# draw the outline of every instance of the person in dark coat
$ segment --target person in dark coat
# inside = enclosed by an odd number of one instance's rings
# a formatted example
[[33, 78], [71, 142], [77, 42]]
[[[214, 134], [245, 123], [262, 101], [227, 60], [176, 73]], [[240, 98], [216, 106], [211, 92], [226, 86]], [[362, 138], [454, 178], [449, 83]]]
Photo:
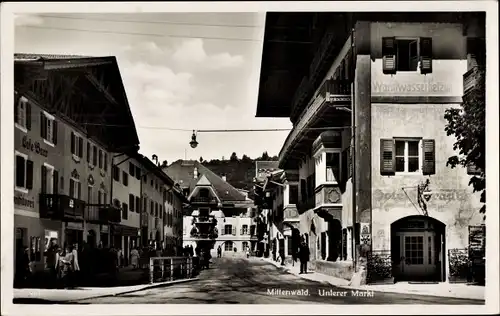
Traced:
[[305, 242], [306, 241], [302, 241], [299, 251], [300, 268], [300, 272], [299, 274], [307, 273], [307, 262], [309, 261], [310, 251], [309, 253], [309, 248]]

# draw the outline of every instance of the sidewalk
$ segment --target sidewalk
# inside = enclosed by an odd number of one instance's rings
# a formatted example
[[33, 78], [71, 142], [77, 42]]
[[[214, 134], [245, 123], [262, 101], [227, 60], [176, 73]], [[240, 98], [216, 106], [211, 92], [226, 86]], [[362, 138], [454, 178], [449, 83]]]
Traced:
[[433, 284], [410, 284], [407, 282], [399, 282], [395, 284], [367, 285], [356, 287], [350, 286], [350, 281], [310, 271], [306, 274], [299, 274], [300, 270], [300, 265], [296, 263], [293, 267], [290, 265], [281, 266], [279, 262], [275, 262], [269, 258], [260, 258], [263, 260], [274, 265], [280, 269], [297, 276], [306, 279], [352, 290], [370, 290], [382, 292], [406, 294], [426, 295], [431, 296], [457, 298], [483, 300], [485, 299], [485, 287], [472, 285], [443, 283]]
[[166, 286], [188, 282], [199, 280], [199, 278], [194, 278], [190, 279], [186, 279], [171, 281], [160, 282], [152, 284], [147, 284], [131, 286], [123, 286], [107, 288], [101, 287], [82, 287], [70, 290], [62, 289], [40, 289], [32, 288], [14, 289], [14, 294], [13, 296], [15, 300], [33, 299], [34, 300], [43, 300], [55, 302], [68, 302], [85, 299], [120, 295], [144, 290], [153, 288]]

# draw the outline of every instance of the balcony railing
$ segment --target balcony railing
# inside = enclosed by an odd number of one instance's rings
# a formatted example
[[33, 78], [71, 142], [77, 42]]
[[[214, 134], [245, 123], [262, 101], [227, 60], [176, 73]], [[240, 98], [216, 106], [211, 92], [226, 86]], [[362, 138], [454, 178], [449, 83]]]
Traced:
[[291, 116], [293, 121], [293, 118], [297, 118], [299, 116], [303, 109], [304, 103], [306, 103], [308, 99], [308, 97], [312, 94], [313, 88], [309, 79], [306, 75], [302, 80], [297, 89], [293, 97], [292, 102], [292, 107]]
[[42, 218], [47, 218], [57, 220], [84, 220], [85, 202], [81, 200], [72, 198], [68, 196], [64, 195], [50, 194], [40, 194], [40, 214]]
[[208, 203], [210, 204], [217, 203], [217, 200], [215, 198], [211, 197], [206, 197], [194, 196], [196, 197], [192, 197], [190, 201], [192, 202], [190, 203]]
[[315, 197], [315, 205], [318, 206], [326, 204], [341, 204], [342, 202], [342, 196], [341, 191], [338, 185], [338, 184], [331, 184], [326, 185], [322, 185], [319, 191], [316, 192]]
[[99, 218], [101, 222], [114, 223], [120, 223], [122, 218], [122, 209], [111, 205], [107, 205], [106, 207], [101, 207], [99, 210]]
[[319, 94], [325, 97], [326, 102], [331, 102], [333, 103], [341, 101], [351, 102], [351, 83], [347, 80], [337, 80], [331, 79], [326, 81], [319, 87], [318, 94]]
[[319, 74], [318, 71], [321, 66], [326, 62], [327, 62], [333, 51], [334, 45], [333, 46], [334, 40], [334, 34], [331, 32], [327, 32], [324, 36], [314, 57], [312, 61], [309, 69], [312, 82], [316, 81]]
[[463, 93], [465, 94], [477, 87], [480, 83], [480, 80], [484, 79], [482, 77], [484, 74], [484, 70], [478, 66], [476, 66], [467, 71], [463, 76], [463, 89], [464, 89]]

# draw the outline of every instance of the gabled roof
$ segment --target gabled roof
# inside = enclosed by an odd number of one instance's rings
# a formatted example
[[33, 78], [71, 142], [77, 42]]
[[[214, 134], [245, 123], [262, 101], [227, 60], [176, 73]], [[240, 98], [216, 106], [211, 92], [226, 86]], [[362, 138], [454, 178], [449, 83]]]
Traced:
[[[189, 188], [191, 192], [201, 180], [205, 177], [212, 186], [222, 203], [227, 202], [236, 202], [234, 201], [242, 202], [247, 201], [245, 196], [242, 194], [235, 188], [202, 164], [194, 160], [178, 160], [167, 167], [163, 169], [175, 182], [179, 183], [182, 188]], [[196, 179], [194, 176], [194, 169], [197, 168], [198, 176]], [[202, 183], [204, 183], [204, 179]]]
[[198, 182], [197, 181], [196, 186], [210, 186], [212, 185], [205, 175], [202, 175], [202, 176]]

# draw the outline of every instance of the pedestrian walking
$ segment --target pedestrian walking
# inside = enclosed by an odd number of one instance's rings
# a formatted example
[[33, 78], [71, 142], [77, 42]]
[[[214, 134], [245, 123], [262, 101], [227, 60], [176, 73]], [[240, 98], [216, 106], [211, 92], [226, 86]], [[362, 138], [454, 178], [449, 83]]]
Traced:
[[120, 268], [122, 267], [123, 261], [123, 256], [121, 248], [118, 248], [117, 253], [117, 267]]
[[133, 248], [131, 252], [131, 263], [134, 270], [139, 266], [139, 259], [140, 255], [138, 250], [136, 249], [138, 248]]
[[281, 259], [281, 265], [284, 266], [285, 264], [285, 255], [284, 248], [280, 248], [279, 254]]
[[222, 257], [222, 250], [221, 246], [218, 246], [217, 253], [217, 257], [220, 258]]
[[302, 241], [302, 242], [299, 249], [300, 271], [299, 275], [300, 274], [307, 274], [307, 263], [309, 260], [310, 253], [309, 248], [305, 242], [306, 241]]

